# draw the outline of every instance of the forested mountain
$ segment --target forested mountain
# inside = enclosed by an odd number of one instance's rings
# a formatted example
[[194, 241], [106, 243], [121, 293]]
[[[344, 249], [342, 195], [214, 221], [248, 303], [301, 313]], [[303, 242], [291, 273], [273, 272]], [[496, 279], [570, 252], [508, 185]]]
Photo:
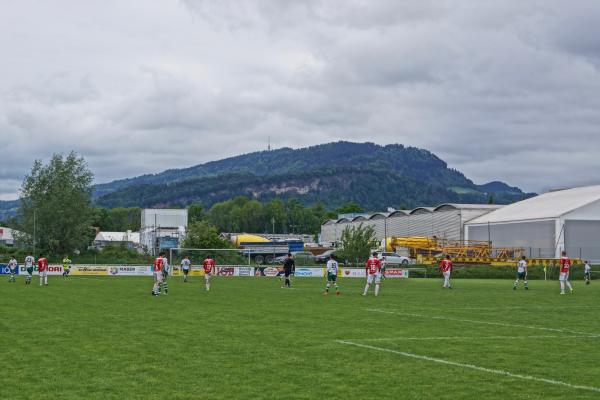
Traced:
[[8, 201], [4, 201], [0, 200], [0, 221], [4, 221], [11, 217], [15, 216], [20, 203], [19, 202], [18, 200]]
[[494, 182], [484, 185], [476, 185], [457, 170], [448, 168], [447, 164], [429, 151], [397, 144], [384, 146], [368, 143], [337, 142], [295, 150], [287, 148], [247, 154], [207, 163], [184, 169], [173, 169], [158, 174], [146, 175], [95, 186], [96, 204], [107, 207], [128, 206], [154, 207], [183, 206], [199, 201], [208, 207], [215, 203], [241, 195], [260, 200], [269, 200], [276, 197], [284, 198], [296, 198], [303, 204], [322, 203], [329, 207], [334, 207], [353, 200], [367, 210], [380, 210], [390, 207], [402, 208], [451, 202], [486, 203], [491, 199], [497, 203], [508, 203], [531, 196], [501, 182]]

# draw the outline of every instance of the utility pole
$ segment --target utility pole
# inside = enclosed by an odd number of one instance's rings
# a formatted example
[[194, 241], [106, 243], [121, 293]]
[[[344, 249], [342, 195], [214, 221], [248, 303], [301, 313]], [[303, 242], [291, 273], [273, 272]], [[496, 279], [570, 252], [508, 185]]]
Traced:
[[271, 220], [272, 224], [272, 241], [273, 259], [273, 266], [275, 263], [275, 219], [273, 215]]
[[36, 238], [36, 209], [34, 209], [33, 216], [33, 256], [35, 257]]

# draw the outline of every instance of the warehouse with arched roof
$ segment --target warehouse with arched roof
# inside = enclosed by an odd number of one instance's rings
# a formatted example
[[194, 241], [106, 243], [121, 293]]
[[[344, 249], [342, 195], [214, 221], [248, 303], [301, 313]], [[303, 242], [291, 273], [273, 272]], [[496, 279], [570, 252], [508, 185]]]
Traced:
[[455, 204], [443, 204], [436, 207], [418, 207], [412, 210], [397, 210], [390, 212], [378, 212], [368, 215], [358, 215], [351, 219], [343, 217], [336, 220], [327, 220], [321, 227], [320, 243], [328, 244], [339, 242], [342, 233], [347, 227], [372, 226], [378, 240], [392, 236], [435, 236], [450, 239], [459, 240], [464, 238], [464, 226], [465, 222], [501, 207], [497, 205]]
[[465, 226], [465, 238], [472, 240], [490, 240], [495, 247], [523, 247], [531, 257], [546, 258], [559, 257], [563, 249], [571, 256], [598, 261], [600, 257], [600, 185], [596, 185], [550, 192], [506, 206], [471, 220]]

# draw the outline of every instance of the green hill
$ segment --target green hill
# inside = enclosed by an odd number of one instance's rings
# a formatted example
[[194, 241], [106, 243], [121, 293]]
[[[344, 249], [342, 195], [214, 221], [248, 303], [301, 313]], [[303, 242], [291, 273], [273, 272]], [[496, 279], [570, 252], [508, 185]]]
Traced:
[[95, 186], [96, 204], [107, 207], [128, 206], [154, 207], [183, 206], [200, 200], [207, 207], [217, 202], [243, 195], [260, 200], [268, 200], [275, 197], [286, 198], [296, 198], [305, 204], [324, 203], [331, 208], [353, 200], [368, 210], [380, 210], [386, 207], [410, 207], [451, 202], [486, 203], [491, 195], [496, 203], [509, 203], [532, 195], [500, 182], [494, 182], [484, 185], [476, 185], [457, 170], [449, 168], [445, 162], [427, 150], [397, 144], [384, 146], [368, 143], [337, 142], [294, 150], [287, 148], [271, 151], [256, 152], [198, 165], [189, 168], [168, 170], [157, 174], [146, 175]]

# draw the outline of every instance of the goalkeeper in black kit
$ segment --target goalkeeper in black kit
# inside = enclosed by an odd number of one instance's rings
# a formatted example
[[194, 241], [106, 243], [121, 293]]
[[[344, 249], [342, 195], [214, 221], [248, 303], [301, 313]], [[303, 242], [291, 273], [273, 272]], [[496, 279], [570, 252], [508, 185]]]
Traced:
[[287, 258], [285, 259], [283, 264], [285, 281], [283, 288], [291, 288], [290, 275], [292, 275], [295, 271], [295, 262], [291, 253], [288, 253]]

